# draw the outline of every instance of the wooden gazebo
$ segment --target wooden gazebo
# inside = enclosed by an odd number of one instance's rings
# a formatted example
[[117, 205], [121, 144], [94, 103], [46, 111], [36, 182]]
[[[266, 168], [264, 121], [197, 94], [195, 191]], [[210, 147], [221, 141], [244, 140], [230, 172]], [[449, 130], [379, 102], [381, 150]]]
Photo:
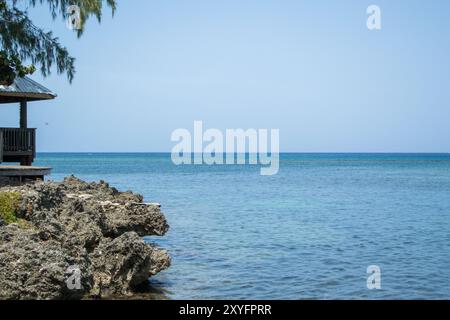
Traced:
[[20, 128], [4, 128], [0, 127], [0, 163], [5, 162], [16, 162], [21, 164], [21, 166], [31, 166], [36, 156], [36, 129], [28, 128], [27, 117], [27, 108], [28, 102], [53, 99], [57, 96], [48, 89], [38, 83], [27, 77], [16, 77], [14, 83], [9, 86], [0, 85], [0, 104], [17, 103], [20, 105]]

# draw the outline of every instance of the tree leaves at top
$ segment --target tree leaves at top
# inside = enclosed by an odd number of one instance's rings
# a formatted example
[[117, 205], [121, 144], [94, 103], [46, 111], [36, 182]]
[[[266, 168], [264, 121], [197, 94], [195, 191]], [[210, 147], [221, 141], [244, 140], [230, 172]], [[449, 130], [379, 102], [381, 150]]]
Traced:
[[[27, 4], [32, 7], [47, 4], [54, 19], [58, 17], [67, 18], [69, 6], [76, 5], [80, 7], [81, 23], [81, 29], [77, 31], [78, 37], [82, 35], [86, 21], [92, 16], [101, 21], [103, 6], [105, 2], [114, 14], [116, 7], [116, 0], [0, 0], [0, 84], [11, 85], [16, 75], [23, 76], [34, 72], [36, 65], [44, 76], [50, 74], [52, 67], [56, 64], [56, 69], [59, 74], [65, 73], [69, 81], [72, 82], [75, 72], [75, 59], [71, 56], [66, 48], [60, 44], [58, 38], [54, 37], [51, 31], [45, 31], [35, 25], [29, 18], [27, 12], [18, 8], [18, 4]], [[27, 62], [31, 62], [31, 66], [23, 66]]]
[[101, 23], [102, 12], [104, 1], [110, 7], [113, 15], [116, 9], [116, 0], [49, 0], [13, 0], [13, 4], [21, 1], [25, 1], [34, 7], [38, 4], [42, 4], [47, 3], [53, 18], [57, 18], [59, 15], [66, 19], [68, 15], [67, 10], [71, 5], [75, 5], [80, 8], [81, 20], [81, 29], [77, 31], [79, 36], [81, 35], [84, 29], [85, 23], [89, 17], [94, 16]]

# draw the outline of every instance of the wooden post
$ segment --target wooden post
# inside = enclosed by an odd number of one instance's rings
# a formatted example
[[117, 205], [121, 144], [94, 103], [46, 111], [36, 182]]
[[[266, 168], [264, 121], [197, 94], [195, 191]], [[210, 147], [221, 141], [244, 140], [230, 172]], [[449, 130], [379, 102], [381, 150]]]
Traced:
[[[28, 126], [27, 121], [27, 102], [25, 99], [20, 101], [20, 128], [23, 129], [27, 129]], [[32, 161], [30, 156], [22, 156], [20, 163], [23, 166], [30, 166], [32, 165]], [[28, 135], [25, 133], [23, 133], [19, 136], [25, 137]]]
[[0, 128], [0, 163], [4, 162], [3, 161], [3, 132]]
[[26, 100], [22, 100], [21, 102], [20, 100], [20, 128], [25, 129], [27, 129], [27, 102]]

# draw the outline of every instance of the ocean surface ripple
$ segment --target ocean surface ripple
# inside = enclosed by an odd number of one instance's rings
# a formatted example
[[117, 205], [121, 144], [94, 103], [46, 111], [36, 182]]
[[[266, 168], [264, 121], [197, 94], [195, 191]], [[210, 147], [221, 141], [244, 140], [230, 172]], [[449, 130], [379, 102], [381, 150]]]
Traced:
[[[38, 155], [37, 165], [51, 165], [54, 169], [51, 179], [59, 180], [72, 173], [85, 180], [105, 180], [117, 188], [142, 193], [148, 202], [159, 202], [172, 228], [164, 238], [150, 237], [149, 241], [156, 242], [169, 249], [173, 259], [172, 267], [151, 280], [152, 285], [164, 290], [168, 297], [178, 299], [450, 299], [450, 154], [281, 154], [280, 173], [273, 177], [259, 176], [259, 166], [174, 166], [168, 154], [56, 154], [46, 153]], [[378, 265], [381, 269], [381, 290], [368, 290], [366, 269], [370, 265]]]

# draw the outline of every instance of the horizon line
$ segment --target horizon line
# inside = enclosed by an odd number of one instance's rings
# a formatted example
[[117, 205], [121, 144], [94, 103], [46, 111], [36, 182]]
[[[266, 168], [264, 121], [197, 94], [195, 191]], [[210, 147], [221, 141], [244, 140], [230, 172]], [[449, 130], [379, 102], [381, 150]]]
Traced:
[[[438, 151], [433, 152], [413, 151], [375, 151], [312, 151], [282, 151], [278, 154], [450, 154], [450, 152]], [[38, 151], [37, 154], [97, 154], [170, 154], [173, 152], [167, 151]], [[233, 152], [233, 154], [250, 154], [249, 152], [241, 153]], [[192, 152], [191, 152], [191, 154], [201, 154]], [[223, 154], [229, 154], [224, 152]]]

